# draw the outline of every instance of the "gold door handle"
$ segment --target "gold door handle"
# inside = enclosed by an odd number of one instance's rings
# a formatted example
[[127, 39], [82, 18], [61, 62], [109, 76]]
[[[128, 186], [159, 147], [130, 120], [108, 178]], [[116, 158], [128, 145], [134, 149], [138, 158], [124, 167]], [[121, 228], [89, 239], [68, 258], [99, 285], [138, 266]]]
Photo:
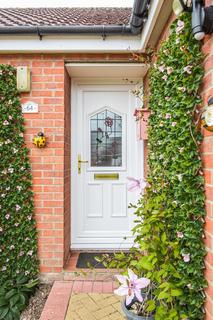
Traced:
[[81, 160], [81, 156], [79, 153], [78, 158], [78, 174], [81, 174], [81, 164], [84, 163], [88, 163], [88, 161], [86, 160]]

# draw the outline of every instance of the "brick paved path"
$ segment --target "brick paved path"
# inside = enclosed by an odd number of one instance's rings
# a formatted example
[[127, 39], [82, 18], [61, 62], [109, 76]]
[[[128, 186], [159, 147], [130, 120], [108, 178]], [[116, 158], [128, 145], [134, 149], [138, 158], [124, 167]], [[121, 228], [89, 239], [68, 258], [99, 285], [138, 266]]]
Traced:
[[113, 281], [113, 277], [97, 275], [95, 280], [92, 280], [87, 277], [86, 279], [67, 281], [55, 281], [42, 313], [40, 320], [124, 320], [120, 307], [120, 298], [113, 294], [113, 290], [118, 287], [118, 284]]
[[73, 295], [72, 293], [67, 312], [66, 320], [123, 320], [124, 318], [120, 307], [121, 303], [121, 299], [113, 294], [89, 293], [78, 293]]

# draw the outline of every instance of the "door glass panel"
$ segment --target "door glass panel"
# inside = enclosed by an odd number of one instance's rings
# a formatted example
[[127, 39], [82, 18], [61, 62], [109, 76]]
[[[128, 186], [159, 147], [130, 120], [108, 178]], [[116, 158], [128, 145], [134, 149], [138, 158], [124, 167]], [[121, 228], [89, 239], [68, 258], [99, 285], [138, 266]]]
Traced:
[[107, 110], [101, 112], [94, 115], [90, 118], [90, 125], [91, 161], [91, 167], [118, 167], [122, 166], [122, 116]]

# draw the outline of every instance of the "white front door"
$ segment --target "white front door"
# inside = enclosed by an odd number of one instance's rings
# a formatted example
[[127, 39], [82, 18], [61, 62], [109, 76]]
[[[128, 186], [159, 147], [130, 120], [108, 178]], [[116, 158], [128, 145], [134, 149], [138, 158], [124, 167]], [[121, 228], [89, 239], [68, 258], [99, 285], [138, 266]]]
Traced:
[[[75, 84], [73, 88], [72, 110], [71, 114], [72, 118], [72, 150], [71, 154], [72, 160], [72, 188], [72, 221], [71, 236], [72, 240], [71, 247], [81, 249], [85, 248], [96, 249], [129, 248], [133, 242], [131, 231], [133, 224], [134, 217], [132, 209], [128, 208], [129, 203], [136, 203], [138, 195], [127, 191], [127, 177], [131, 176], [136, 177], [141, 177], [142, 168], [142, 157], [140, 150], [143, 147], [137, 142], [136, 125], [133, 113], [136, 106], [136, 101], [134, 97], [130, 92], [132, 88], [128, 85], [97, 85], [91, 84], [85, 85]], [[141, 158], [140, 166], [141, 170], [139, 170], [138, 160]]]

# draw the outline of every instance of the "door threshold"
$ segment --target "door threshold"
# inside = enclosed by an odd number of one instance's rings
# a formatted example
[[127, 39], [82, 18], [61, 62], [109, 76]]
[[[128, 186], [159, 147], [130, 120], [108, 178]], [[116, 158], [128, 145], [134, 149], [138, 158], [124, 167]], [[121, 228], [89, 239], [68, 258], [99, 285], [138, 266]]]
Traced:
[[95, 253], [93, 252], [102, 253], [112, 253], [124, 251], [128, 252], [130, 250], [98, 250], [100, 249], [82, 250], [83, 249], [79, 250], [71, 251], [71, 253], [70, 257], [65, 266], [64, 271], [70, 278], [69, 280], [73, 280], [73, 276], [79, 280], [79, 276], [81, 278], [91, 279], [91, 277], [94, 281], [94, 277], [97, 281], [97, 275], [100, 279], [105, 280], [107, 279], [103, 279], [101, 278], [103, 274], [103, 278], [110, 277], [111, 279], [111, 275], [117, 273], [117, 269], [97, 268], [77, 268], [77, 263], [79, 256], [80, 253]]

